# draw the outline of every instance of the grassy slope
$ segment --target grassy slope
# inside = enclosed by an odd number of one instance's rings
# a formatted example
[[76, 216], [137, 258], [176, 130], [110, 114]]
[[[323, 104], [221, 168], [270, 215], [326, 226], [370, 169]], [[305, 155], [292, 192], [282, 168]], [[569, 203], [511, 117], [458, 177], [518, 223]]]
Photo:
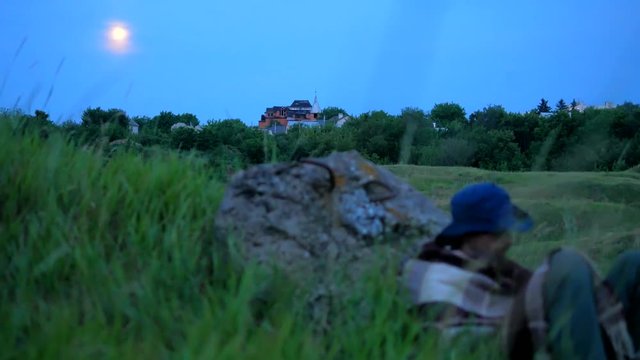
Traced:
[[[496, 353], [463, 346], [438, 349], [431, 336], [414, 346], [410, 336], [420, 330], [404, 311], [404, 303], [395, 296], [393, 270], [378, 272], [350, 301], [333, 305], [340, 310], [329, 333], [315, 336], [302, 307], [285, 280], [267, 277], [250, 267], [240, 271], [230, 271], [211, 249], [211, 220], [224, 188], [196, 158], [183, 158], [173, 155], [155, 155], [146, 160], [138, 155], [125, 154], [108, 160], [93, 150], [72, 148], [56, 136], [44, 142], [34, 138], [17, 138], [4, 123], [0, 126], [0, 263], [3, 285], [0, 290], [0, 358], [154, 358], [165, 357], [202, 358], [400, 358], [412, 351], [432, 358], [437, 351], [452, 358], [471, 354], [485, 358]], [[449, 196], [460, 186], [471, 181], [492, 179], [504, 184], [541, 223], [536, 235], [523, 238], [514, 248], [513, 255], [533, 265], [548, 248], [569, 242], [587, 251], [604, 264], [619, 250], [638, 245], [634, 221], [638, 216], [640, 174], [631, 172], [610, 174], [504, 174], [469, 169], [396, 166], [390, 168], [445, 206]]]
[[640, 173], [632, 171], [609, 173], [536, 172], [520, 173], [500, 173], [476, 169], [447, 167], [391, 166], [391, 171], [406, 179], [414, 186], [431, 197], [444, 209], [448, 209], [449, 199], [457, 189], [469, 183], [479, 181], [493, 181], [506, 187], [511, 193], [515, 203], [531, 213], [537, 223], [533, 233], [518, 237], [510, 255], [532, 267], [541, 261], [547, 251], [557, 246], [573, 246], [585, 252], [604, 267], [618, 254], [626, 248], [640, 248]]

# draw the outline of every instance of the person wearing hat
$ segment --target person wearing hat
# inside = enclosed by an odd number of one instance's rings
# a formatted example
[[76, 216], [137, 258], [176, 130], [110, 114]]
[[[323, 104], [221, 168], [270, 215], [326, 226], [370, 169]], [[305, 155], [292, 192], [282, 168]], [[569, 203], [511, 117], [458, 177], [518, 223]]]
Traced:
[[512, 203], [508, 191], [493, 183], [479, 183], [466, 186], [454, 195], [451, 201], [452, 220], [434, 240], [426, 243], [416, 258], [410, 259], [403, 264], [402, 277], [412, 301], [412, 308], [427, 328], [437, 329], [449, 337], [464, 334], [500, 334], [505, 351], [510, 358], [525, 359], [541, 354], [556, 359], [574, 359], [640, 358], [636, 349], [640, 349], [640, 251], [628, 251], [618, 257], [607, 277], [601, 279], [587, 258], [575, 250], [563, 248], [552, 251], [541, 266], [533, 272], [506, 257], [512, 242], [512, 233], [530, 231], [534, 224], [530, 215]]

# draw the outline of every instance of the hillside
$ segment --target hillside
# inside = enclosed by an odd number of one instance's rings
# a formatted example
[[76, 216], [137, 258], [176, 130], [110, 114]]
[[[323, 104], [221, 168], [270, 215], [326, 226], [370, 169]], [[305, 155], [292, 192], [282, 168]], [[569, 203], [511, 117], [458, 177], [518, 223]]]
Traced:
[[[363, 280], [365, 292], [354, 292], [352, 300], [333, 304], [338, 311], [331, 321], [331, 332], [316, 333], [317, 324], [310, 325], [305, 305], [285, 279], [266, 277], [252, 266], [240, 268], [220, 257], [213, 246], [212, 220], [224, 188], [207, 163], [196, 156], [165, 152], [138, 154], [118, 153], [108, 156], [93, 148], [72, 146], [57, 134], [44, 140], [37, 136], [21, 136], [0, 125], [0, 266], [3, 282], [0, 292], [0, 346], [7, 358], [162, 358], [166, 357], [236, 359], [292, 358], [331, 359], [405, 358], [410, 354], [429, 358], [438, 351], [461, 358], [497, 357], [490, 344], [439, 348], [435, 337], [424, 333], [417, 322], [406, 313], [406, 303], [396, 295], [395, 269], [384, 269]], [[391, 171], [406, 179], [446, 209], [449, 197], [461, 186], [472, 181], [494, 180], [511, 190], [516, 200], [539, 221], [534, 233], [518, 239], [511, 255], [529, 265], [539, 262], [546, 250], [561, 245], [573, 245], [587, 252], [604, 267], [622, 248], [639, 247], [640, 173], [631, 171], [612, 173], [505, 173], [450, 167], [390, 166]]]
[[470, 168], [444, 167], [398, 166], [389, 166], [389, 169], [435, 200], [443, 209], [448, 209], [449, 200], [456, 190], [468, 183], [479, 181], [493, 181], [508, 188], [515, 202], [530, 213], [536, 221], [536, 228], [532, 233], [518, 238], [512, 250], [512, 255], [531, 266], [539, 262], [548, 249], [562, 245], [574, 246], [584, 251], [597, 261], [606, 265], [610, 259], [624, 249], [632, 247], [640, 248], [640, 225], [636, 219], [640, 219], [640, 173], [632, 171], [618, 172], [494, 172]]

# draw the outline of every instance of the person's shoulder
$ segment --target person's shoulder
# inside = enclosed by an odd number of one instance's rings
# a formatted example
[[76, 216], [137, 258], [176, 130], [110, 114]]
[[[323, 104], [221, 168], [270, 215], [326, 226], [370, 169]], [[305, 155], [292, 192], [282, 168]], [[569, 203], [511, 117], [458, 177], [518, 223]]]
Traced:
[[533, 274], [531, 270], [512, 260], [506, 260], [500, 267], [499, 275], [500, 281], [502, 285], [514, 292], [520, 292], [525, 288]]
[[439, 263], [444, 263], [458, 267], [465, 267], [465, 259], [448, 247], [442, 246], [432, 241], [433, 242], [428, 242], [423, 245], [419, 254], [417, 258], [424, 261]]

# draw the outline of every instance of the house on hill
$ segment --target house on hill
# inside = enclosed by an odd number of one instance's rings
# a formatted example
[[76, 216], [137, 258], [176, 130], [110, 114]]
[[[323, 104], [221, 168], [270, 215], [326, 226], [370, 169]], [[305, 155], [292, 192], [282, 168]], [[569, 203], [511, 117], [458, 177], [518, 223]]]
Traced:
[[342, 127], [347, 121], [351, 120], [351, 117], [342, 113], [339, 113], [339, 114], [333, 117], [328, 120], [329, 123], [334, 123], [336, 127]]
[[139, 132], [139, 124], [135, 121], [130, 119], [129, 122], [129, 129], [132, 134], [137, 135]]
[[183, 128], [188, 129], [192, 129], [198, 132], [202, 131], [202, 127], [198, 125], [199, 126], [193, 126], [187, 125], [187, 124], [182, 122], [178, 122], [171, 126], [170, 131], [172, 132], [179, 129]]
[[617, 106], [612, 102], [607, 101], [607, 102], [604, 103], [604, 105], [595, 106], [596, 109], [601, 109], [599, 110], [606, 109], [613, 109]]
[[273, 133], [285, 133], [290, 126], [298, 125], [305, 126], [317, 126], [321, 124], [319, 117], [321, 111], [316, 94], [313, 105], [307, 100], [294, 100], [290, 106], [275, 106], [267, 108], [261, 118], [258, 124], [260, 129], [264, 129]]

